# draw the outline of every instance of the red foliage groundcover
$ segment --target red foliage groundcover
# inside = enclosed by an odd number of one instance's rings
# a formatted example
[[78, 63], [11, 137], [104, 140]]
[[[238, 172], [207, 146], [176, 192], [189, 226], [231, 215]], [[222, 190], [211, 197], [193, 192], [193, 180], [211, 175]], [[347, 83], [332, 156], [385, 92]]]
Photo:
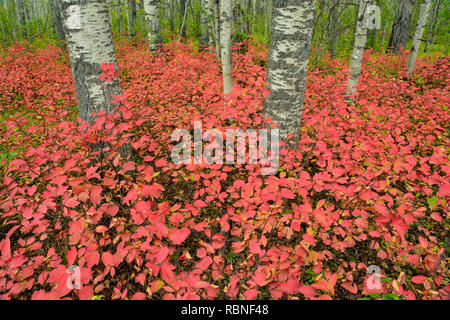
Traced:
[[[124, 122], [114, 123], [113, 116], [99, 117], [97, 123], [87, 131], [77, 123], [74, 91], [67, 55], [57, 48], [37, 49], [21, 45], [0, 50], [0, 150], [5, 156], [0, 167], [0, 299], [308, 299], [446, 299], [450, 294], [448, 259], [443, 253], [449, 234], [450, 165], [449, 160], [449, 59], [418, 64], [416, 76], [411, 81], [403, 77], [406, 54], [396, 56], [366, 52], [360, 86], [353, 105], [344, 101], [347, 66], [345, 62], [325, 60], [319, 69], [310, 72], [302, 123], [301, 140], [297, 151], [283, 151], [278, 175], [262, 176], [258, 165], [174, 165], [170, 159], [171, 133], [178, 128], [192, 128], [193, 121], [201, 119], [205, 128], [251, 128], [261, 126], [265, 83], [266, 50], [251, 46], [247, 53], [234, 56], [235, 89], [231, 100], [223, 101], [220, 69], [213, 54], [199, 53], [188, 45], [172, 43], [154, 57], [143, 47], [118, 46], [121, 81], [125, 90], [123, 112]], [[382, 288], [374, 291], [367, 287], [367, 267], [374, 264], [380, 268]], [[72, 290], [66, 285], [71, 265], [79, 266], [81, 273], [81, 288]], [[109, 142], [109, 157], [102, 158], [91, 153], [89, 145], [100, 140]], [[125, 162], [117, 150], [125, 143], [131, 143], [132, 157]]]

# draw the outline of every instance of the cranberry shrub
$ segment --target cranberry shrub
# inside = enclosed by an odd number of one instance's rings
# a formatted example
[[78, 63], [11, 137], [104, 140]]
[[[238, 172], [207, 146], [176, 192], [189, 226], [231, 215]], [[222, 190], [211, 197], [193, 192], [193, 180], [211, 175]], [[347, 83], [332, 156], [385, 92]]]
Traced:
[[[366, 51], [359, 89], [352, 105], [344, 100], [348, 67], [346, 63], [328, 58], [310, 72], [298, 151], [282, 151], [279, 173], [274, 176], [262, 176], [258, 165], [175, 165], [170, 161], [171, 133], [178, 128], [192, 129], [193, 121], [203, 121], [203, 128], [257, 128], [263, 123], [262, 108], [265, 93], [266, 49], [254, 46], [234, 57], [235, 88], [229, 101], [223, 99], [220, 68], [214, 55], [198, 52], [189, 45], [171, 43], [154, 56], [144, 46], [119, 45], [118, 52], [121, 78], [125, 94], [111, 100], [122, 101], [121, 120], [115, 115], [101, 115], [89, 130], [77, 118], [75, 94], [67, 55], [58, 48], [37, 49], [21, 44], [0, 51], [0, 137], [2, 158], [0, 168], [0, 299], [216, 299], [444, 299], [450, 296], [448, 257], [443, 253], [449, 234], [450, 165], [449, 160], [449, 58], [427, 62], [419, 61], [413, 79], [404, 78], [407, 53], [397, 56]], [[383, 288], [374, 291], [367, 288], [367, 267], [376, 264], [381, 270]], [[69, 289], [66, 284], [70, 265], [80, 266], [82, 289]], [[108, 146], [103, 154], [93, 153], [89, 147], [101, 140]], [[124, 159], [119, 151], [124, 144], [132, 146], [130, 156]], [[103, 78], [106, 82], [114, 73], [105, 64]]]

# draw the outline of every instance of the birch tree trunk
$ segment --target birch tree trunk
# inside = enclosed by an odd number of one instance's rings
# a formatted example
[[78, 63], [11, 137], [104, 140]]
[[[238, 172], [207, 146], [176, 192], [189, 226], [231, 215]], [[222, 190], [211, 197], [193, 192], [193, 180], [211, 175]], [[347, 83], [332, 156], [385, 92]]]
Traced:
[[382, 37], [380, 45], [380, 50], [382, 51], [384, 50], [384, 46], [385, 38], [388, 26], [388, 23], [387, 20], [383, 28], [383, 30]]
[[270, 92], [265, 101], [263, 111], [265, 117], [270, 117], [272, 121], [279, 124], [280, 134], [280, 139], [287, 141], [289, 135], [293, 134], [293, 140], [290, 147], [295, 148], [298, 143], [303, 106], [305, 89], [313, 30], [315, 18], [315, 0], [274, 0], [272, 6], [273, 10], [271, 28], [267, 76]]
[[201, 0], [200, 24], [200, 33], [201, 31], [200, 38], [200, 47], [206, 47], [208, 44], [208, 23], [207, 12], [207, 8], [209, 4], [209, 0]]
[[215, 33], [216, 53], [217, 57], [220, 61], [221, 54], [220, 43], [220, 5], [219, 0], [213, 0], [214, 2], [214, 23]]
[[439, 0], [435, 0], [433, 6], [432, 14], [431, 16], [431, 20], [427, 29], [427, 36], [425, 44], [425, 48], [424, 51], [428, 53], [428, 49], [430, 40], [435, 23], [437, 15], [437, 12], [439, 8]]
[[227, 94], [231, 92], [233, 86], [232, 75], [232, 58], [231, 54], [232, 34], [231, 30], [232, 26], [232, 0], [220, 0], [220, 38], [221, 56], [223, 76], [224, 90], [224, 94]]
[[347, 95], [353, 95], [357, 89], [358, 84], [361, 72], [361, 68], [364, 51], [367, 39], [367, 27], [366, 10], [371, 0], [359, 0], [358, 16], [357, 21], [355, 33], [355, 38], [354, 45], [351, 58], [350, 67], [350, 77], [347, 86]]
[[214, 31], [213, 14], [213, 5], [212, 0], [202, 0], [201, 2], [202, 6], [202, 10], [200, 18], [201, 18], [201, 34], [200, 43], [202, 46], [206, 46], [213, 47], [213, 36]]
[[19, 33], [22, 37], [24, 39], [28, 38], [27, 37], [27, 31], [26, 27], [27, 21], [26, 17], [25, 4], [24, 0], [16, 0], [16, 13], [19, 25]]
[[130, 28], [129, 33], [131, 38], [134, 38], [135, 36], [135, 31], [137, 14], [136, 5], [136, 0], [129, 0], [130, 10], [131, 11], [130, 18]]
[[127, 22], [127, 33], [128, 37], [131, 37], [132, 33], [132, 20], [130, 12], [130, 0], [124, 0], [125, 2], [125, 6]]
[[213, 52], [214, 42], [214, 36], [215, 30], [214, 17], [213, 0], [207, 0], [206, 14], [208, 18], [207, 17], [208, 23], [208, 33], [209, 45], [211, 52]]
[[113, 64], [116, 71], [117, 69], [117, 63], [111, 28], [106, 0], [62, 0], [60, 1], [67, 43], [73, 76], [75, 84], [79, 113], [82, 120], [92, 124], [95, 120], [95, 116], [90, 113], [104, 111], [108, 114], [114, 112], [115, 105], [109, 103], [112, 99], [111, 94], [118, 96], [122, 94], [119, 77], [113, 78], [111, 82], [102, 81], [98, 78], [103, 72], [100, 67], [104, 63]]
[[151, 51], [157, 51], [158, 47], [162, 42], [162, 38], [160, 26], [158, 7], [158, 0], [144, 0], [144, 7], [146, 18], [148, 31], [147, 36], [149, 42], [149, 46]]
[[257, 18], [257, 5], [256, 0], [251, 0], [252, 12], [252, 24], [251, 31], [252, 35], [254, 35], [256, 34]]
[[412, 14], [414, 6], [414, 0], [401, 0], [396, 15], [392, 29], [388, 47], [388, 52], [392, 50], [395, 54], [399, 52], [400, 48], [405, 49], [408, 41], [411, 21]]
[[185, 24], [187, 13], [187, 4], [186, 2], [190, 0], [180, 0], [180, 19], [181, 23], [180, 32], [180, 37], [178, 38], [182, 38], [186, 40], [186, 28]]
[[335, 57], [337, 53], [337, 45], [339, 41], [340, 35], [340, 19], [339, 21], [340, 13], [340, 0], [332, 0], [330, 3], [331, 7], [330, 16], [330, 26], [328, 34], [329, 38], [329, 51], [332, 57]]
[[409, 76], [411, 77], [413, 73], [416, 61], [420, 46], [423, 33], [427, 19], [431, 3], [431, 0], [424, 0], [421, 6], [418, 23], [416, 28], [412, 46], [409, 57], [408, 64], [408, 68]]
[[60, 41], [65, 41], [65, 37], [62, 19], [61, 12], [61, 5], [59, 0], [50, 0], [50, 4], [49, 2], [51, 13], [52, 19], [52, 23], [54, 24], [56, 29], [57, 35]]

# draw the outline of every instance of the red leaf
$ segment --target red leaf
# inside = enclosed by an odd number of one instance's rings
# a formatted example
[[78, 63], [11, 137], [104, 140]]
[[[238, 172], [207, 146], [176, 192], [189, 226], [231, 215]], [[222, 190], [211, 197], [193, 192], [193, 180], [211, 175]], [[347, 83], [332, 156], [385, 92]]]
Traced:
[[169, 253], [169, 249], [167, 247], [163, 247], [158, 250], [158, 251], [155, 258], [157, 258], [154, 260], [158, 263], [162, 263], [167, 257]]
[[244, 292], [244, 295], [247, 300], [252, 300], [258, 295], [259, 291], [254, 289], [249, 289]]
[[91, 189], [90, 194], [90, 200], [93, 204], [98, 205], [100, 204], [101, 200], [101, 198], [102, 188], [98, 186], [95, 186]]
[[415, 283], [416, 284], [420, 284], [424, 283], [427, 278], [427, 277], [420, 275], [416, 276], [415, 276], [411, 278], [411, 282]]
[[202, 259], [196, 264], [196, 268], [200, 269], [202, 271], [209, 267], [212, 263], [213, 261], [211, 257], [209, 256], [207, 256]]
[[314, 246], [316, 245], [316, 241], [314, 237], [312, 235], [305, 233], [302, 238], [303, 238], [303, 240], [308, 242]]
[[104, 252], [102, 255], [102, 261], [104, 265], [108, 267], [109, 266], [114, 266], [114, 258], [112, 254], [108, 252]]
[[69, 208], [74, 208], [80, 203], [75, 199], [77, 198], [73, 197], [68, 199], [64, 202], [64, 205]]
[[288, 189], [284, 188], [282, 188], [280, 192], [282, 197], [284, 198], [291, 199], [295, 199], [295, 193]]
[[11, 239], [7, 238], [3, 240], [1, 244], [0, 249], [2, 260], [7, 261], [11, 258], [11, 251], [10, 244], [10, 240]]
[[294, 219], [291, 223], [291, 229], [298, 232], [301, 230], [301, 225], [300, 220], [296, 219]]
[[405, 239], [405, 235], [409, 228], [409, 226], [407, 223], [406, 224], [402, 218], [397, 218], [392, 221], [392, 225], [394, 228], [398, 233], [402, 239]]
[[145, 294], [141, 292], [138, 292], [134, 294], [131, 298], [131, 300], [145, 300], [146, 296]]
[[356, 284], [352, 282], [348, 281], [346, 281], [342, 283], [341, 286], [353, 294], [356, 294], [358, 292], [358, 288]]
[[177, 229], [169, 235], [169, 239], [176, 245], [178, 245], [185, 241], [188, 236], [189, 236], [190, 232], [190, 231], [188, 228], [184, 227], [185, 228]]
[[194, 206], [198, 208], [202, 208], [207, 206], [207, 204], [202, 200], [197, 200], [194, 202]]
[[299, 289], [299, 292], [303, 294], [306, 298], [312, 297], [317, 295], [317, 290], [312, 287], [308, 285], [304, 286]]
[[69, 250], [66, 255], [68, 265], [73, 265], [74, 262], [77, 256], [77, 251], [76, 247], [71, 247], [73, 248]]

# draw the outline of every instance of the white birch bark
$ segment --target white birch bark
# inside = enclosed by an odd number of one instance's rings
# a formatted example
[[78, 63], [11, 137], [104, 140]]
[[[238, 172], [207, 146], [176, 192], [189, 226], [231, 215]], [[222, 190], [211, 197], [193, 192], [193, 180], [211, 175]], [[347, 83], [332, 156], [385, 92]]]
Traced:
[[370, 0], [359, 0], [358, 16], [357, 21], [355, 33], [355, 38], [354, 45], [351, 58], [350, 67], [350, 78], [347, 85], [347, 94], [351, 96], [356, 92], [361, 72], [361, 68], [364, 51], [367, 39], [367, 23], [366, 10], [370, 3]]
[[214, 29], [214, 25], [213, 0], [202, 0], [203, 8], [202, 16], [203, 18], [202, 36], [204, 39], [204, 45], [208, 44], [209, 47], [212, 48], [214, 44], [213, 39]]
[[263, 112], [265, 117], [270, 117], [274, 123], [279, 123], [280, 139], [287, 141], [288, 136], [292, 133], [293, 139], [290, 148], [297, 146], [299, 136], [308, 67], [315, 14], [315, 0], [274, 0], [272, 5], [273, 10], [270, 34], [269, 55], [267, 76], [270, 92], [266, 99]]
[[232, 36], [232, 0], [220, 0], [220, 38], [221, 56], [223, 76], [224, 94], [227, 94], [231, 92], [233, 86], [232, 75], [232, 58], [231, 54]]
[[220, 60], [221, 53], [220, 44], [220, 13], [219, 0], [213, 0], [214, 2], [214, 22], [215, 34], [216, 54], [218, 59]]
[[144, 0], [144, 9], [146, 17], [147, 24], [148, 30], [147, 36], [149, 45], [151, 51], [155, 51], [158, 49], [158, 45], [162, 43], [162, 38], [159, 19], [158, 4], [158, 0]]
[[416, 62], [417, 57], [420, 46], [423, 33], [427, 19], [431, 3], [431, 0], [424, 0], [421, 6], [418, 23], [416, 28], [410, 53], [408, 63], [408, 68], [409, 76], [411, 77], [413, 73]]
[[207, 14], [206, 12], [209, 0], [201, 0], [200, 25], [200, 46], [203, 47], [207, 46], [208, 42], [208, 21]]
[[252, 35], [254, 35], [256, 34], [257, 16], [257, 5], [256, 0], [251, 0], [252, 11], [251, 16], [252, 14], [252, 24], [251, 31]]
[[24, 0], [16, 0], [16, 13], [19, 25], [19, 32], [21, 35], [23, 39], [27, 38], [27, 31], [26, 27], [27, 21], [26, 17], [25, 4]]
[[117, 71], [117, 63], [108, 10], [106, 0], [94, 0], [90, 1], [82, 0], [61, 0], [60, 4], [65, 28], [65, 33], [76, 91], [79, 113], [82, 120], [86, 121], [90, 124], [94, 123], [95, 117], [90, 113], [104, 111], [108, 114], [114, 112], [115, 105], [109, 103], [112, 99], [111, 94], [118, 96], [121, 95], [121, 87], [119, 78], [113, 78], [112, 82], [102, 81], [99, 78], [103, 72], [100, 67], [104, 63], [113, 64]]

